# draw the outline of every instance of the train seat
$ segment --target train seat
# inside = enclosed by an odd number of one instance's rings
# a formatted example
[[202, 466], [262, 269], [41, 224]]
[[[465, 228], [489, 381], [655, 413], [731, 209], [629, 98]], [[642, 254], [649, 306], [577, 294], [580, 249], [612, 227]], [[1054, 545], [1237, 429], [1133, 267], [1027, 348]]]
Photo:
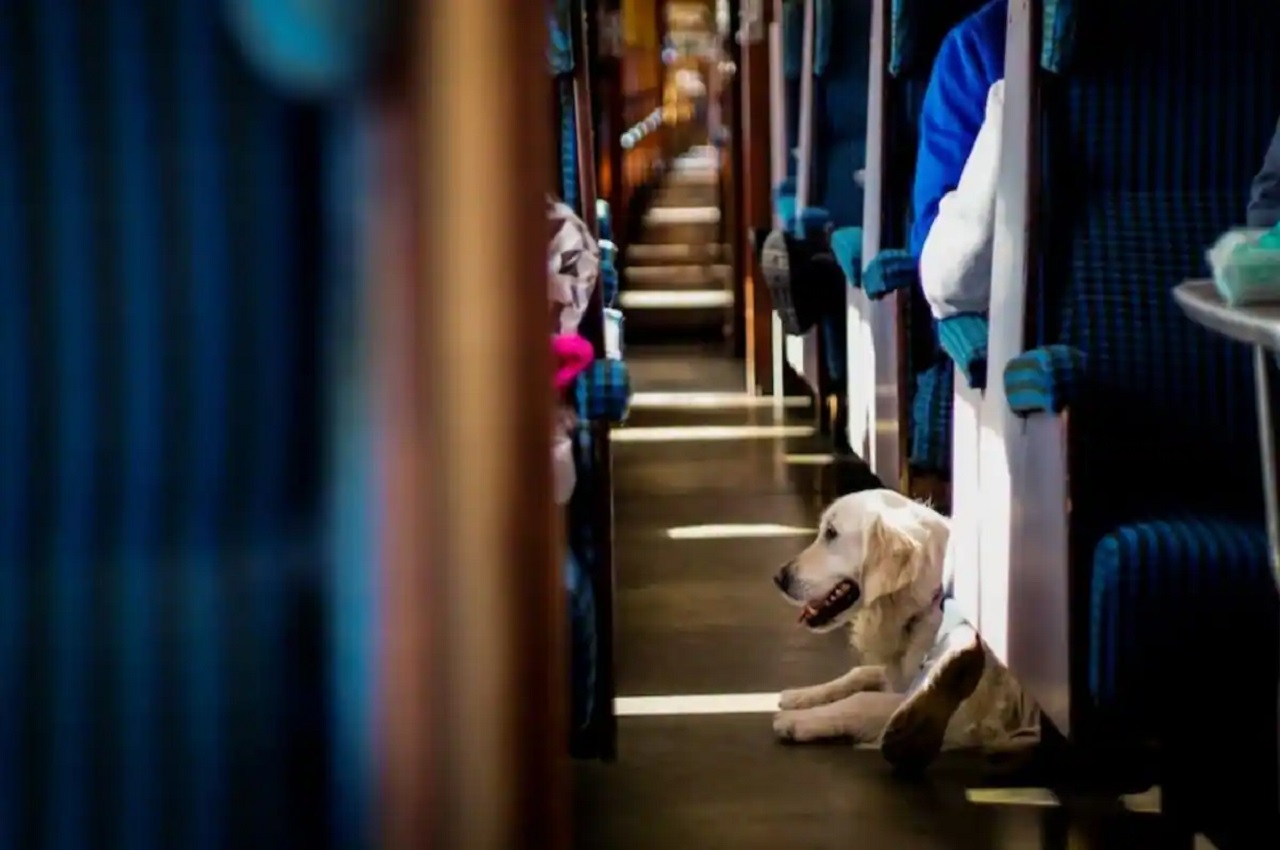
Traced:
[[[1215, 337], [1184, 318], [1169, 293], [1179, 282], [1205, 273], [1205, 251], [1222, 231], [1243, 222], [1248, 189], [1280, 114], [1280, 56], [1273, 48], [1280, 8], [1238, 0], [1044, 0], [1038, 123], [1040, 191], [1032, 218], [1037, 224], [1023, 316], [1002, 317], [1024, 323], [1027, 350], [1002, 364], [1003, 395], [1018, 420], [1058, 417], [1064, 431], [1067, 561], [1073, 598], [1070, 620], [1088, 645], [1073, 645], [1072, 676], [1088, 694], [1089, 727], [1112, 735], [1142, 729], [1174, 730], [1203, 699], [1186, 693], [1185, 666], [1211, 656], [1217, 675], [1232, 680], [1232, 702], [1274, 705], [1274, 678], [1258, 669], [1275, 668], [1277, 608], [1261, 514], [1261, 488], [1250, 350]], [[1015, 493], [1015, 510], [1061, 512], [1062, 504], [1020, 507]], [[1258, 648], [1248, 660], [1238, 657], [1241, 645]]]
[[[325, 669], [324, 610], [336, 611], [363, 635], [369, 587], [358, 529], [368, 491], [343, 477], [347, 453], [364, 456], [358, 383], [320, 335], [347, 347], [357, 251], [342, 234], [355, 232], [355, 142], [333, 119], [327, 98], [304, 105], [269, 87], [279, 69], [251, 65], [262, 54], [236, 43], [221, 4], [200, 2], [34, 0], [8, 4], [0, 21], [0, 239], [0, 409], [0, 560], [3, 564], [0, 749], [9, 754], [0, 824], [6, 846], [115, 846], [264, 847], [290, 832], [303, 845], [325, 842], [332, 822], [307, 816], [328, 797], [320, 782], [301, 795], [290, 754], [359, 746], [344, 730], [370, 682], [360, 647], [336, 634], [343, 669]], [[330, 418], [327, 386], [342, 395], [341, 424]], [[356, 766], [339, 784], [351, 790], [369, 779]], [[331, 494], [345, 505], [342, 520], [329, 516]]]

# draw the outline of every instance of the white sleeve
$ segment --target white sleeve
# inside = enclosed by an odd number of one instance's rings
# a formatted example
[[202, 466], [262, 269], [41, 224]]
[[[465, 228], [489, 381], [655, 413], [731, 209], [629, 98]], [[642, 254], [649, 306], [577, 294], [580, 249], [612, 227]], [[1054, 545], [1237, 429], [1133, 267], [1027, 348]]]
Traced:
[[989, 305], [996, 190], [999, 172], [1004, 81], [996, 81], [989, 90], [984, 121], [967, 160], [957, 187], [942, 198], [937, 216], [925, 240], [919, 263], [920, 279], [925, 296], [935, 317], [941, 319], [958, 313], [987, 311]]

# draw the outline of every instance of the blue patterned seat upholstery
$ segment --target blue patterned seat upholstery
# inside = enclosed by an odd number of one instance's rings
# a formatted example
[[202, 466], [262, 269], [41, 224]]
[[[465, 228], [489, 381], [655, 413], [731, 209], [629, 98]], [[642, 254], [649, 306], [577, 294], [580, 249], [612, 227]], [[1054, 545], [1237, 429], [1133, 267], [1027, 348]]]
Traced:
[[[1275, 622], [1275, 589], [1269, 573], [1258, 568], [1267, 561], [1268, 543], [1263, 525], [1246, 519], [1171, 512], [1160, 518], [1127, 522], [1105, 533], [1093, 551], [1088, 686], [1100, 705], [1137, 725], [1151, 716], [1153, 695], [1169, 697], [1171, 683], [1181, 684], [1200, 658], [1211, 668], [1222, 669], [1218, 656], [1223, 646], [1257, 646], [1256, 654], [1245, 662], [1251, 666], [1274, 649], [1256, 643], [1259, 623]], [[1262, 692], [1273, 690], [1268, 683], [1260, 683]]]
[[[344, 635], [324, 635], [325, 612], [359, 608], [363, 585], [337, 576], [328, 543], [345, 534], [327, 524], [330, 437], [324, 390], [330, 365], [321, 337], [325, 309], [348, 301], [332, 302], [340, 264], [347, 282], [354, 253], [334, 254], [350, 221], [326, 221], [326, 207], [356, 216], [350, 192], [328, 197], [323, 178], [342, 184], [339, 148], [326, 152], [327, 116], [270, 92], [229, 35], [222, 4], [207, 0], [16, 0], [0, 17], [0, 601], [0, 847], [268, 849], [348, 842], [368, 827], [360, 822], [336, 839], [329, 831], [360, 804], [362, 743], [341, 751], [351, 773], [330, 782], [324, 762], [336, 745], [327, 723], [359, 722], [363, 660]], [[330, 637], [343, 652], [343, 669], [334, 679], [324, 665]], [[327, 609], [326, 588], [334, 578], [350, 597]], [[342, 494], [346, 508], [364, 503], [364, 490]], [[350, 697], [337, 706], [330, 686]], [[342, 787], [344, 805], [329, 798]]]
[[579, 401], [579, 415], [585, 420], [597, 420], [619, 425], [625, 420], [629, 409], [631, 394], [629, 371], [625, 361], [609, 359], [597, 359], [577, 378], [576, 385]]
[[911, 404], [910, 443], [909, 443], [911, 463], [920, 469], [947, 470], [951, 468], [952, 441], [941, 436], [950, 437], [954, 392], [955, 368], [949, 361], [942, 361], [916, 374]]
[[[1087, 678], [1096, 706], [1105, 716], [1148, 719], [1178, 710], [1180, 629], [1228, 657], [1242, 645], [1275, 644], [1277, 606], [1260, 518], [1260, 478], [1250, 352], [1192, 325], [1175, 306], [1169, 291], [1184, 279], [1205, 273], [1204, 251], [1222, 231], [1243, 221], [1248, 188], [1280, 113], [1280, 55], [1272, 44], [1280, 26], [1280, 7], [1243, 0], [1047, 0], [1043, 63], [1061, 73], [1046, 76], [1041, 90], [1043, 151], [1038, 274], [1028, 298], [1034, 348], [1008, 365], [1003, 376], [1010, 405], [1021, 416], [1070, 410], [1069, 445], [1073, 568], [1091, 590], [1077, 610], [1080, 634], [1089, 634]], [[1274, 705], [1274, 682], [1242, 670], [1232, 688], [1259, 688]], [[1212, 634], [1208, 622], [1229, 624], [1234, 637]]]

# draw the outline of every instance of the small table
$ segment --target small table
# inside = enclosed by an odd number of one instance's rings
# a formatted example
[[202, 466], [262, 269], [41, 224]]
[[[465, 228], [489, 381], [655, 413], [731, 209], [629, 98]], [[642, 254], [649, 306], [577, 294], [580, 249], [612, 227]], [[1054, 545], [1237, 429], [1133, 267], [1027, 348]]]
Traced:
[[1232, 308], [1222, 299], [1212, 280], [1192, 280], [1174, 288], [1174, 298], [1191, 320], [1226, 337], [1252, 346], [1254, 350], [1254, 377], [1265, 501], [1266, 521], [1273, 577], [1280, 588], [1280, 492], [1268, 375], [1268, 354], [1280, 351], [1280, 304], [1264, 304]]
[[1271, 565], [1274, 578], [1280, 588], [1280, 480], [1277, 476], [1276, 453], [1268, 378], [1268, 354], [1280, 351], [1280, 303], [1241, 307], [1229, 307], [1219, 295], [1213, 282], [1209, 280], [1193, 280], [1174, 288], [1174, 297], [1191, 320], [1228, 338], [1251, 345], [1254, 349], [1255, 388], [1265, 501], [1267, 530], [1271, 553]]

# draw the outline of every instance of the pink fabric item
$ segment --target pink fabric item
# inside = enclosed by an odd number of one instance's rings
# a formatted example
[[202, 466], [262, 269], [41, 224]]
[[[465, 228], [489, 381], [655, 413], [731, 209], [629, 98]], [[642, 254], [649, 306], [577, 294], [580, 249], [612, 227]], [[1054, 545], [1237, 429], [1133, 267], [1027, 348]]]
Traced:
[[552, 349], [556, 359], [554, 383], [555, 389], [560, 392], [567, 388], [571, 382], [589, 366], [594, 358], [594, 349], [591, 343], [576, 333], [555, 335], [552, 338]]

